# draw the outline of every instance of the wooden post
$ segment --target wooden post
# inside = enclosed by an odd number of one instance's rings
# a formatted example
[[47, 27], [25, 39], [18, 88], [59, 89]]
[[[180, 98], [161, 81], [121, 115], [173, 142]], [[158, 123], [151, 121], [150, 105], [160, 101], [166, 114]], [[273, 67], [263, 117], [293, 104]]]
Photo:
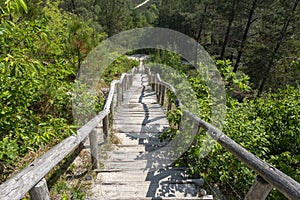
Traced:
[[167, 110], [170, 111], [172, 108], [172, 103], [169, 98], [168, 106]]
[[156, 89], [157, 87], [156, 91], [156, 95], [158, 104], [160, 104], [160, 83], [157, 82], [157, 84]]
[[50, 200], [50, 195], [45, 178], [44, 178], [40, 180], [29, 192], [30, 195], [32, 200]]
[[103, 120], [103, 131], [104, 141], [106, 141], [107, 142], [109, 138], [109, 122], [108, 115], [106, 115]]
[[165, 86], [161, 84], [161, 86], [160, 93], [161, 91], [160, 98], [160, 105], [163, 106], [164, 104], [164, 100]]
[[120, 84], [122, 85], [120, 85], [121, 87], [121, 95], [122, 93], [121, 98], [121, 103], [123, 103], [124, 99], [124, 95], [125, 89], [124, 88], [125, 82], [124, 84], [125, 78], [125, 76], [123, 80]]
[[[155, 88], [156, 93], [156, 97], [157, 101], [159, 101], [159, 83], [157, 79], [156, 80], [156, 87], [155, 85], [156, 90]], [[160, 102], [158, 102], [158, 103], [159, 103]]]
[[154, 85], [154, 89], [156, 95], [157, 92], [157, 86], [156, 88], [157, 84], [157, 80], [155, 75], [154, 75], [153, 79]]
[[128, 76], [126, 73], [125, 80], [125, 90], [128, 90], [129, 81]]
[[117, 88], [117, 106], [120, 106], [122, 101], [122, 90], [121, 83], [118, 83]]
[[265, 200], [268, 195], [272, 189], [272, 185], [271, 185], [267, 182], [261, 177], [258, 175], [255, 180], [253, 184], [247, 194], [244, 200]]
[[172, 97], [168, 96], [168, 106], [167, 110], [170, 111], [172, 109], [172, 105], [171, 98]]
[[200, 128], [198, 124], [196, 123], [193, 128], [193, 134], [195, 135], [199, 133]]
[[157, 89], [155, 89], [157, 97], [158, 99], [159, 89], [159, 82], [156, 75], [155, 77], [155, 84], [156, 82], [155, 88]]
[[125, 75], [122, 83], [123, 89], [123, 94], [125, 90], [126, 92], [126, 75]]
[[159, 91], [160, 91], [159, 95], [160, 101], [159, 99], [160, 105], [162, 105], [163, 91], [163, 86], [164, 85], [160, 84]]
[[126, 85], [126, 90], [128, 90], [130, 86], [130, 82], [129, 75], [126, 75], [127, 84]]
[[126, 90], [128, 90], [130, 84], [129, 79], [129, 75], [126, 75]]
[[131, 74], [128, 74], [128, 82], [127, 89], [129, 89], [131, 85]]
[[167, 93], [166, 95], [167, 89], [166, 91], [166, 86], [164, 86], [163, 89], [163, 101], [162, 105], [164, 106], [166, 99]]
[[111, 119], [113, 119], [114, 113], [114, 105], [112, 101], [110, 108], [110, 113]]
[[126, 76], [124, 76], [122, 83], [122, 93], [124, 96], [124, 91], [126, 91]]
[[89, 135], [90, 147], [92, 162], [92, 169], [97, 169], [99, 168], [99, 164], [98, 147], [98, 140], [96, 128], [94, 128]]
[[155, 91], [155, 79], [153, 75], [151, 75], [151, 85], [153, 90]]

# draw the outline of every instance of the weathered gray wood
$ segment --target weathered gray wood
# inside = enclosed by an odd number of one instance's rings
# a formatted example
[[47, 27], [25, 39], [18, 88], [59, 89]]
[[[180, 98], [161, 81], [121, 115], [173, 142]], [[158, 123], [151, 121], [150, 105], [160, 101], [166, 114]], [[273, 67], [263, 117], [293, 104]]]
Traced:
[[29, 192], [30, 195], [32, 200], [50, 200], [50, 194], [48, 188], [47, 183], [45, 179], [46, 178], [44, 178], [40, 180]]
[[[113, 81], [111, 84], [110, 91], [103, 111], [102, 111], [96, 116], [88, 122], [77, 131], [77, 135], [73, 135], [67, 138], [44, 154], [38, 158], [28, 166], [2, 184], [0, 186], [0, 199], [5, 200], [20, 199], [32, 188], [54, 167], [70, 153], [83, 141], [98, 124], [98, 123], [105, 118], [108, 119], [107, 115], [110, 113], [111, 106], [113, 99], [115, 86], [118, 85], [122, 86], [122, 80], [124, 80], [125, 74], [122, 74], [120, 81]], [[123, 91], [118, 90], [118, 96], [120, 99], [123, 95]], [[132, 73], [137, 69], [133, 69]], [[107, 129], [106, 133], [108, 133], [108, 125]]]
[[121, 106], [121, 104], [123, 100], [122, 98], [123, 98], [122, 90], [122, 86], [121, 83], [118, 83], [117, 88], [117, 106]]
[[67, 138], [58, 144], [38, 158], [25, 168], [2, 184], [0, 186], [0, 199], [5, 200], [20, 199], [50, 171], [54, 167], [62, 160], [80, 144], [89, 134], [97, 125], [99, 121], [103, 119], [107, 114], [105, 111], [101, 112], [86, 124], [77, 131], [77, 135], [73, 135]]
[[[115, 197], [122, 200], [125, 196], [130, 199], [137, 197], [142, 199], [148, 196], [155, 199], [158, 195], [162, 199], [169, 196], [176, 197], [183, 199], [201, 199], [197, 196], [199, 185], [194, 182], [185, 180], [184, 174], [185, 170], [176, 170], [171, 167], [163, 170], [158, 170], [154, 172], [153, 170], [158, 169], [158, 165], [162, 167], [172, 163], [171, 159], [162, 155], [154, 156], [148, 153], [159, 149], [167, 144], [167, 142], [161, 143], [158, 137], [161, 130], [169, 127], [164, 110], [158, 103], [156, 96], [147, 85], [147, 80], [140, 74], [134, 80], [133, 85], [139, 87], [130, 88], [130, 94], [125, 93], [125, 99], [131, 99], [132, 103], [126, 101], [121, 107], [115, 109], [114, 122], [114, 134], [119, 140], [121, 144], [116, 144], [109, 147], [105, 146], [101, 148], [101, 160], [104, 166], [99, 172], [95, 185], [92, 190], [93, 198], [108, 199]], [[158, 93], [161, 100], [163, 97], [163, 85], [160, 83], [160, 88]], [[153, 102], [149, 103], [149, 100], [153, 100]], [[190, 198], [192, 196], [197, 198]], [[147, 99], [146, 103], [143, 102]]]
[[106, 102], [104, 106], [104, 110], [108, 113], [110, 112], [111, 104], [112, 106], [115, 90], [115, 85], [117, 85], [119, 81], [112, 81], [110, 85], [110, 88], [108, 96], [106, 100]]
[[296, 181], [282, 172], [276, 168], [265, 162], [248, 151], [244, 148], [228, 137], [218, 129], [210, 124], [202, 120], [188, 111], [184, 111], [184, 114], [197, 123], [201, 127], [208, 131], [211, 137], [215, 140], [224, 148], [231, 153], [237, 158], [244, 163], [258, 174], [265, 180], [282, 193], [289, 199], [296, 199], [294, 200], [300, 199], [300, 184]]
[[[126, 196], [130, 194], [127, 193], [120, 196], [112, 197], [108, 199], [111, 200], [121, 200], [119, 199], [126, 200], [162, 200], [162, 198], [160, 197], [130, 197]], [[213, 200], [213, 196], [211, 195], [204, 195], [206, 196], [196, 197], [164, 197], [163, 200], [184, 200]], [[89, 198], [86, 200], [107, 200], [107, 198]], [[138, 192], [134, 194], [137, 195], [138, 193]]]
[[109, 116], [110, 114], [109, 118], [110, 122], [113, 118], [114, 114], [115, 110], [114, 112], [115, 108], [115, 107], [113, 103], [112, 103], [110, 107], [110, 111]]
[[171, 99], [172, 98], [168, 97], [168, 104], [167, 109], [169, 112], [172, 108], [172, 104]]
[[163, 99], [162, 101], [163, 95], [163, 85], [161, 84], [159, 84], [159, 97], [158, 102], [161, 106], [162, 104], [162, 103]]
[[92, 162], [92, 169], [98, 169], [99, 167], [99, 163], [98, 146], [98, 140], [96, 128], [94, 128], [89, 135], [90, 147]]
[[198, 124], [195, 124], [193, 128], [193, 134], [195, 135], [199, 133], [199, 130], [200, 128]]
[[130, 86], [134, 85], [133, 84], [133, 74], [131, 74], [130, 77]]
[[157, 91], [158, 89], [157, 94], [158, 98], [157, 96], [158, 104], [162, 103], [160, 102], [161, 98], [161, 85], [159, 82], [157, 85]]
[[129, 76], [125, 75], [124, 84], [125, 92], [128, 88], [128, 77]]
[[108, 116], [105, 116], [102, 123], [103, 123], [103, 132], [104, 140], [107, 141], [109, 140], [109, 121]]
[[154, 91], [155, 83], [155, 77], [154, 76], [150, 74], [150, 81], [151, 87]]
[[124, 85], [125, 74], [122, 74], [119, 82], [120, 84], [120, 91], [121, 95], [120, 100], [121, 98], [121, 103], [122, 103], [124, 99], [124, 95], [125, 89], [124, 87], [125, 83]]
[[158, 84], [159, 82], [157, 78], [157, 74], [155, 77], [155, 89], [154, 89], [156, 93], [158, 99], [158, 94], [159, 90], [158, 87], [160, 86]]
[[257, 176], [255, 180], [253, 185], [251, 187], [245, 198], [245, 200], [265, 200], [272, 189], [272, 185], [271, 185], [262, 178], [259, 176]]
[[126, 90], [128, 90], [130, 86], [130, 75], [127, 74], [126, 76], [127, 78], [127, 85]]
[[166, 93], [166, 89], [164, 85], [162, 83], [162, 88], [161, 92], [162, 90], [161, 101], [161, 105], [164, 106]]
[[[228, 137], [215, 127], [208, 123], [200, 119], [188, 111], [184, 111], [185, 116], [186, 115], [201, 127], [208, 131], [212, 138], [222, 145], [225, 149], [233, 154], [237, 158], [244, 163], [250, 168], [260, 175], [261, 177], [286, 196], [290, 199], [300, 199], [300, 184], [296, 181], [279, 170], [267, 163], [258, 158], [254, 155], [245, 149], [230, 138]], [[172, 92], [176, 94], [175, 89], [169, 84], [160, 80], [159, 74], [155, 77], [158, 79], [157, 82], [163, 84], [171, 90]], [[181, 103], [177, 98], [176, 103], [179, 106], [181, 106]], [[168, 109], [171, 107], [169, 102]], [[148, 73], [151, 75], [151, 72]]]

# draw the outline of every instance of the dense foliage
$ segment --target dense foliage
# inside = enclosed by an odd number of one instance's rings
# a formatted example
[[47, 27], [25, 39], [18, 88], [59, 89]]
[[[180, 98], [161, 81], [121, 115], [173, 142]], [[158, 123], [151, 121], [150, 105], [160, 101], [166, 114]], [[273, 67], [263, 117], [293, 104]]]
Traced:
[[54, 17], [54, 7], [48, 7], [44, 12], [44, 16], [34, 20], [29, 20], [25, 19], [31, 14], [23, 1], [9, 1], [5, 4], [1, 5], [1, 49], [0, 62], [1, 70], [0, 74], [1, 84], [1, 100], [0, 104], [1, 114], [0, 120], [1, 134], [0, 149], [1, 171], [1, 180], [3, 181], [16, 165], [15, 161], [19, 156], [23, 157], [29, 150], [35, 151], [42, 147], [45, 148], [50, 141], [56, 143], [73, 132], [74, 128], [71, 124], [72, 119], [69, 111], [71, 96], [69, 92], [71, 88], [71, 83], [67, 81], [74, 75], [75, 71], [72, 67], [70, 58], [66, 57], [64, 50], [68, 44], [64, 42], [65, 38], [57, 38], [58, 31], [65, 34], [69, 28], [66, 25], [67, 19], [63, 19], [62, 16], [55, 16], [59, 22], [54, 29], [51, 17]]
[[285, 1], [277, 0], [252, 0], [248, 1], [234, 0], [223, 0], [219, 1], [211, 0], [200, 1], [194, 0], [179, 0], [177, 1], [167, 0], [161, 2], [159, 6], [159, 14], [156, 23], [157, 26], [169, 28], [182, 32], [192, 37], [207, 49], [206, 50], [212, 55], [216, 55], [221, 59], [230, 59], [233, 64], [234, 72], [240, 69], [247, 73], [251, 80], [254, 89], [258, 89], [258, 93], [261, 95], [263, 91], [268, 91], [269, 87], [276, 91], [279, 87], [284, 88], [286, 84], [296, 85], [300, 73], [294, 66], [290, 65], [291, 62], [299, 60], [300, 31], [299, 26], [299, 13], [300, 6], [298, 0]]
[[[217, 60], [216, 64], [220, 71], [224, 81], [231, 87], [227, 87], [227, 110], [226, 119], [222, 129], [224, 133], [248, 150], [257, 156], [281, 170], [298, 181], [300, 181], [299, 161], [300, 157], [300, 140], [299, 136], [300, 132], [300, 122], [299, 117], [300, 101], [299, 103], [300, 93], [299, 88], [288, 86], [277, 93], [269, 93], [264, 97], [252, 99], [246, 98], [239, 101], [232, 97], [235, 90], [245, 95], [250, 93], [249, 79], [246, 75], [233, 73], [231, 64], [229, 60]], [[178, 160], [177, 165], [184, 165], [190, 168], [191, 176], [197, 177], [201, 176], [204, 177], [212, 193], [219, 198], [224, 199], [240, 199], [244, 197], [253, 182], [256, 174], [219, 145], [215, 144], [213, 149], [206, 156], [204, 153], [208, 140], [207, 140], [205, 131], [201, 130], [201, 134], [196, 136], [189, 150]], [[171, 53], [161, 52], [153, 56], [153, 61], [164, 63], [179, 71], [183, 74], [188, 73], [189, 75], [184, 75], [189, 81], [198, 99], [199, 113], [195, 114], [210, 123], [211, 118], [211, 100], [209, 97], [209, 92], [205, 82], [195, 70], [191, 71], [190, 67], [180, 64], [180, 57]], [[173, 125], [171, 129], [161, 135], [161, 139], [167, 139], [174, 138], [178, 132], [177, 127], [186, 122], [183, 118], [182, 110], [178, 108], [173, 111], [168, 113], [168, 119]], [[285, 197], [277, 191], [273, 191], [269, 198], [272, 199], [282, 199]], [[169, 78], [164, 81], [170, 82]]]
[[[300, 132], [299, 106], [300, 48], [299, 0], [284, 1], [280, 0], [254, 0], [244, 1], [238, 0], [222, 1], [208, 0], [203, 1], [189, 0], [164, 0], [150, 1], [142, 7], [135, 9], [141, 0], [26, 0], [5, 0], [0, 2], [0, 179], [1, 183], [13, 173], [17, 171], [49, 148], [75, 132], [76, 128], [72, 114], [72, 97], [76, 76], [86, 56], [99, 42], [121, 31], [138, 27], [155, 26], [173, 29], [189, 35], [202, 45], [213, 57], [226, 85], [227, 99], [227, 108], [226, 121], [223, 126], [223, 132], [253, 153], [300, 182], [299, 160]], [[242, 199], [253, 181], [255, 174], [217, 144], [207, 156], [199, 156], [205, 147], [205, 132], [201, 129], [201, 134], [196, 137], [190, 148], [176, 164], [189, 166], [192, 177], [203, 176], [214, 195], [221, 198]], [[195, 93], [199, 111], [194, 114], [209, 122], [211, 118], [211, 101], [209, 91], [204, 79], [194, 69], [192, 65], [183, 64], [181, 57], [169, 52], [148, 50], [139, 50], [142, 54], [152, 52], [152, 61], [173, 67], [164, 71], [175, 81], [183, 78], [188, 81], [178, 84], [179, 88], [189, 84]], [[95, 109], [102, 110], [109, 82], [138, 63], [123, 56], [112, 64], [105, 72], [99, 84], [99, 93], [95, 96], [82, 98], [95, 98], [99, 103]], [[172, 139], [177, 133], [183, 110], [178, 108], [167, 114], [173, 128], [162, 135], [161, 139]], [[269, 199], [283, 199], [282, 195], [274, 190]], [[57, 190], [67, 187], [63, 183], [53, 188]], [[176, 97], [169, 92], [173, 101]]]
[[[66, 137], [75, 133], [76, 127], [73, 122], [72, 109], [72, 95], [74, 80], [82, 62], [90, 50], [108, 35], [95, 29], [91, 20], [87, 22], [79, 16], [59, 10], [60, 1], [46, 1], [35, 0], [26, 3], [20, 0], [16, 1], [11, 0], [0, 4], [0, 72], [0, 100], [0, 175], [0, 182], [4, 181], [13, 172], [21, 168], [43, 151], [56, 144]], [[104, 75], [104, 81], [99, 87], [97, 110], [102, 109], [106, 92], [101, 88], [107, 88], [111, 80], [118, 77], [122, 73], [137, 65], [134, 61], [129, 60], [125, 57], [121, 57], [108, 68]]]

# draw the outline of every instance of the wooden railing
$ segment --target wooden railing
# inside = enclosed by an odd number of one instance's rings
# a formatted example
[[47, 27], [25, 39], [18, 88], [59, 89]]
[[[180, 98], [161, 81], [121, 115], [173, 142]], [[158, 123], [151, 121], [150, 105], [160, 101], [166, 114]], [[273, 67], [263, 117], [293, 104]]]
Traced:
[[[44, 154], [18, 173], [9, 179], [0, 186], [0, 200], [6, 200], [19, 199], [25, 196], [28, 191], [33, 199], [50, 199], [49, 193], [46, 181], [44, 177], [61, 161], [69, 154], [72, 153], [88, 136], [90, 139], [90, 145], [92, 161], [92, 168], [96, 169], [99, 167], [97, 134], [96, 129], [102, 120], [103, 137], [107, 140], [109, 136], [110, 119], [114, 111], [114, 107], [122, 104], [124, 92], [132, 85], [133, 75], [138, 72], [135, 67], [131, 73], [122, 75], [120, 80], [111, 82], [110, 90], [103, 110], [96, 116], [77, 131], [77, 135], [70, 136]], [[258, 174], [256, 179], [245, 198], [248, 200], [256, 200], [265, 199], [268, 195], [272, 188], [276, 188], [288, 198], [295, 200], [300, 199], [300, 184], [296, 181], [279, 170], [252, 154], [223, 133], [218, 129], [210, 124], [202, 120], [185, 109], [184, 114], [193, 121], [197, 131], [201, 128], [207, 130], [211, 137], [215, 140], [238, 159]], [[162, 105], [166, 104], [166, 100], [168, 99], [167, 105], [168, 109], [172, 109], [172, 104], [166, 93], [167, 89], [176, 94], [174, 87], [168, 83], [161, 80], [159, 74], [152, 74], [148, 67], [145, 69], [153, 88], [157, 94], [158, 102]], [[175, 102], [176, 106], [182, 106], [178, 98]]]
[[[252, 186], [246, 196], [244, 200], [261, 200], [265, 199], [273, 188], [277, 189], [289, 199], [296, 200], [300, 200], [300, 184], [296, 181], [271, 165], [257, 157], [230, 138], [228, 137], [217, 128], [209, 123], [202, 120], [187, 110], [182, 111], [189, 119], [193, 121], [195, 128], [192, 130], [196, 130], [198, 134], [200, 127], [207, 131], [212, 138], [233, 155], [247, 166], [258, 174]], [[162, 81], [159, 74], [152, 74], [149, 68], [146, 68], [145, 71], [151, 81], [152, 86], [157, 95], [158, 101], [161, 105], [164, 105], [167, 98], [169, 100], [168, 105], [168, 110], [172, 108], [170, 98], [168, 98], [166, 93], [167, 89], [176, 94], [176, 92], [173, 86], [166, 82]], [[176, 99], [177, 106], [181, 106], [180, 100]]]
[[110, 120], [114, 111], [114, 107], [120, 105], [124, 101], [123, 95], [126, 90], [132, 85], [133, 75], [137, 73], [138, 69], [133, 68], [130, 74], [122, 74], [120, 80], [112, 81], [107, 99], [103, 110], [96, 116], [88, 122], [77, 131], [77, 135], [73, 135], [67, 138], [42, 155], [22, 170], [0, 185], [0, 200], [9, 200], [20, 199], [24, 197], [28, 191], [33, 200], [45, 200], [50, 199], [47, 183], [44, 177], [60, 162], [76, 149], [88, 136], [89, 136], [92, 161], [92, 169], [95, 169], [99, 167], [97, 134], [99, 134], [96, 130], [102, 120], [103, 135], [104, 139], [108, 140], [109, 134]]

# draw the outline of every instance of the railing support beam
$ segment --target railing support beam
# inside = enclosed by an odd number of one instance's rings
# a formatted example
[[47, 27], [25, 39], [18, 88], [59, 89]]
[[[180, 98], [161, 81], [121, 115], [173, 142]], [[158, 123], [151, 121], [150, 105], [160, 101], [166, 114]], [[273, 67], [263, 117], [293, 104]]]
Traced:
[[258, 175], [255, 180], [249, 191], [246, 196], [244, 200], [265, 200], [268, 195], [272, 189], [272, 186], [261, 177]]
[[109, 121], [108, 117], [109, 118], [107, 114], [105, 118], [104, 116], [103, 123], [103, 132], [104, 140], [106, 143], [109, 139]]
[[161, 93], [162, 91], [161, 100], [161, 105], [164, 106], [166, 93], [166, 88], [163, 84], [162, 86], [162, 90]]
[[50, 200], [50, 194], [48, 188], [47, 183], [45, 179], [46, 178], [44, 178], [40, 180], [29, 192], [30, 195], [32, 200]]
[[98, 141], [97, 132], [96, 128], [94, 128], [89, 135], [90, 147], [92, 162], [92, 169], [97, 169], [99, 168], [99, 164], [98, 147]]
[[123, 99], [121, 98], [123, 98], [122, 89], [122, 85], [119, 83], [118, 82], [117, 89], [117, 106], [120, 106], [122, 103]]

